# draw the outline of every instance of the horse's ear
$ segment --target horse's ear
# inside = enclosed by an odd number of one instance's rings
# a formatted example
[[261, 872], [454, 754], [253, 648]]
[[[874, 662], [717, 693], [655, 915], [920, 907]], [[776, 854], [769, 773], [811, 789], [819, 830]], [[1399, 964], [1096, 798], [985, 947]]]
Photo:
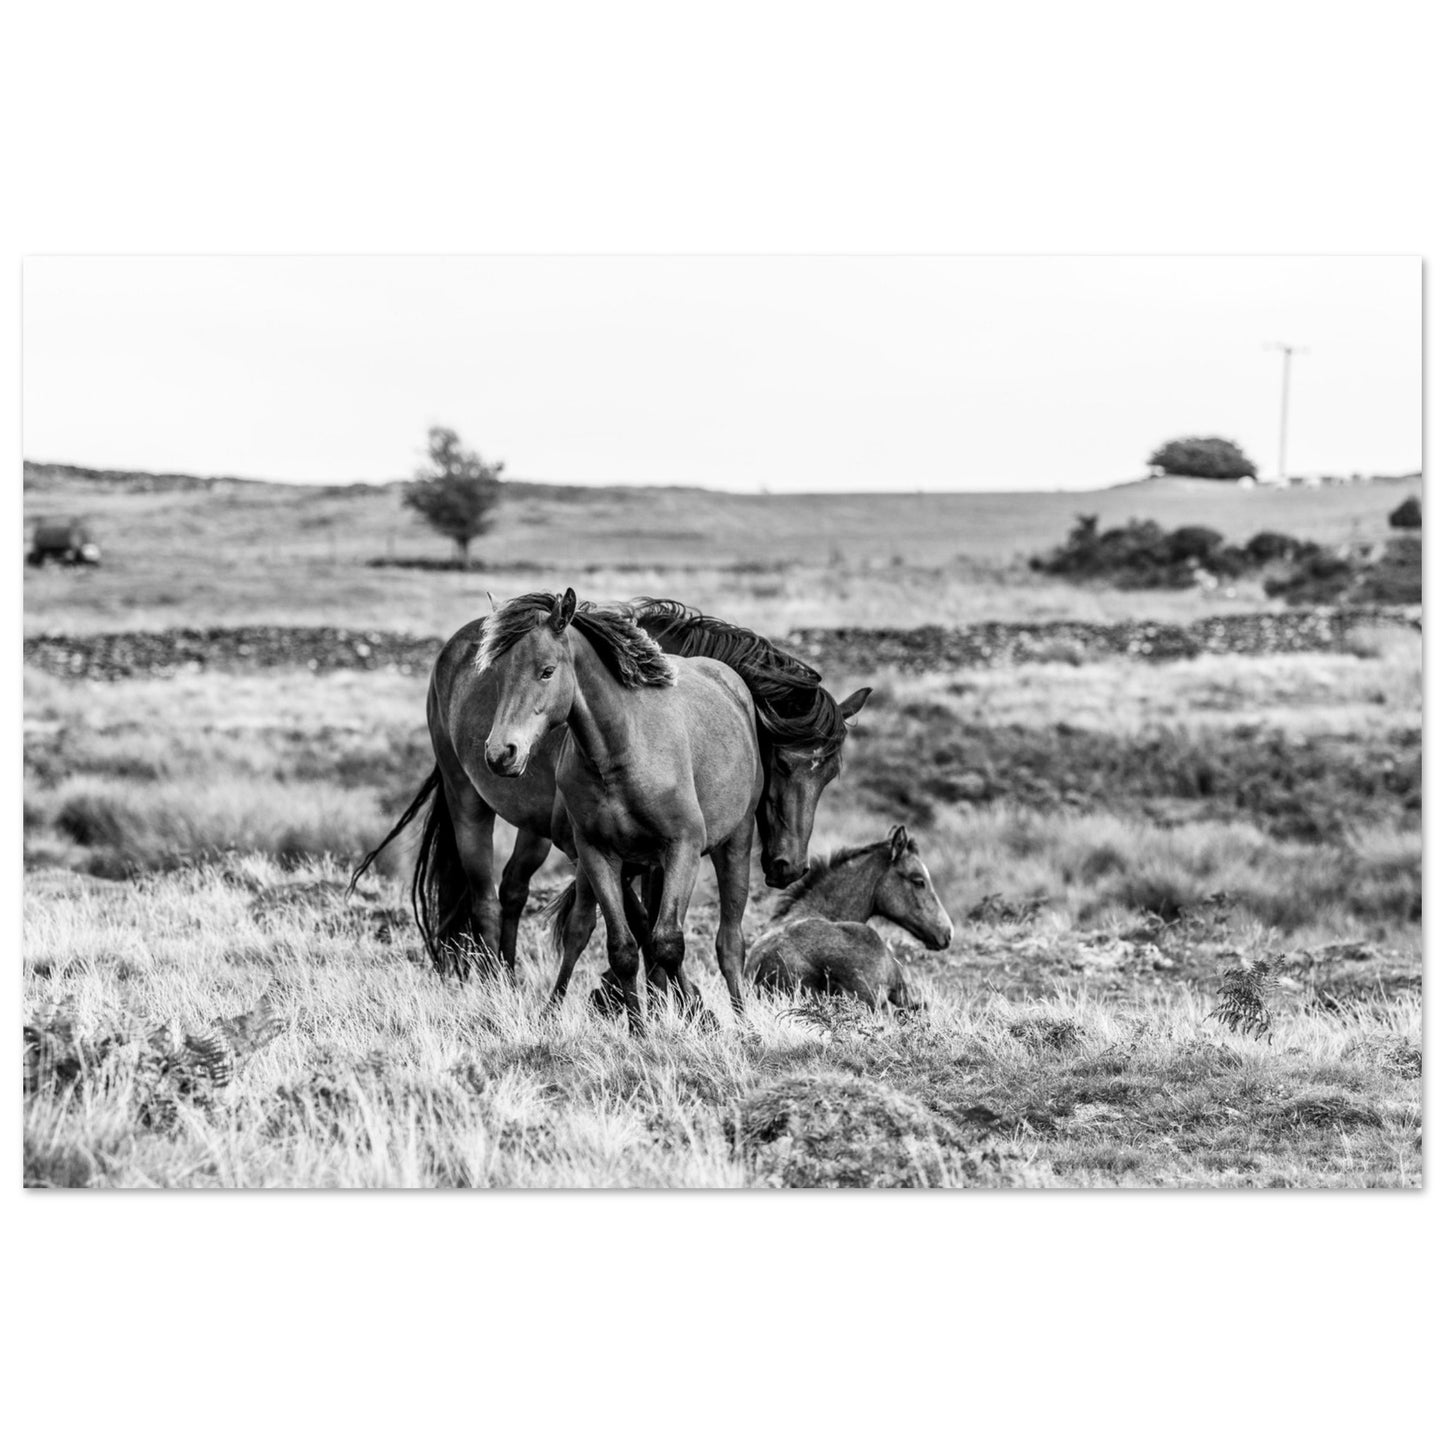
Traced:
[[889, 837], [891, 861], [895, 862], [913, 847], [912, 841], [905, 825], [899, 824], [892, 829]]
[[561, 633], [570, 625], [576, 610], [577, 599], [574, 591], [570, 586], [555, 605], [551, 619], [551, 626], [556, 632]]
[[839, 704], [839, 710], [845, 719], [851, 718], [859, 712], [867, 701], [873, 689], [869, 687], [863, 687], [851, 694]]

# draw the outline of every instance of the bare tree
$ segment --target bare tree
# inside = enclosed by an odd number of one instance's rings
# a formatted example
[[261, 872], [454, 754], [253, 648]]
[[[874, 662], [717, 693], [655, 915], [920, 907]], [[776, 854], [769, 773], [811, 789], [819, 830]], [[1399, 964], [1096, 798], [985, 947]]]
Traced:
[[470, 541], [490, 530], [495, 520], [493, 514], [501, 498], [503, 462], [487, 463], [477, 453], [463, 448], [457, 433], [448, 427], [432, 426], [428, 434], [428, 465], [417, 470], [414, 480], [406, 485], [402, 504], [419, 512], [434, 530], [454, 540], [462, 566], [468, 566]]

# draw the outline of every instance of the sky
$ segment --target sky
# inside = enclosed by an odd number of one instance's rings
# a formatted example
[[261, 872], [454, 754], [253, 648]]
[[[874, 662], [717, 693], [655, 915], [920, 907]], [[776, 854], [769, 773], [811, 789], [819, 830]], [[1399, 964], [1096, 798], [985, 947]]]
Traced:
[[25, 261], [23, 279], [23, 442], [29, 460], [308, 482], [387, 481], [410, 475], [422, 459], [427, 427], [442, 423], [516, 479], [576, 483], [692, 484], [748, 491], [1029, 490], [1101, 487], [1141, 476], [1153, 447], [1177, 435], [1220, 435], [1238, 442], [1266, 476], [1278, 471], [1282, 341], [1308, 348], [1293, 360], [1287, 458], [1290, 473], [1396, 473], [1420, 469], [1422, 457], [1422, 264], [1417, 257], [1189, 258], [628, 257], [148, 258], [40, 257]]

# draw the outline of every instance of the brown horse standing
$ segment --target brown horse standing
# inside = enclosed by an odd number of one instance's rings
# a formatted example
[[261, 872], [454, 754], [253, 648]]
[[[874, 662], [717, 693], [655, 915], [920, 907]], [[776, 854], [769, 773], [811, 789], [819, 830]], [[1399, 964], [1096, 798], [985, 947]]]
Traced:
[[754, 943], [747, 956], [747, 972], [761, 987], [852, 994], [876, 1005], [913, 1006], [903, 969], [888, 946], [866, 920], [879, 915], [906, 929], [933, 951], [949, 947], [954, 929], [906, 827], [899, 825], [881, 842], [841, 851], [812, 865], [803, 878], [788, 890], [774, 914], [773, 926]]
[[[425, 808], [425, 820], [411, 885], [413, 912], [438, 971], [466, 973], [474, 957], [515, 967], [517, 930], [533, 877], [554, 844], [573, 854], [566, 816], [555, 811], [555, 760], [564, 735], [557, 730], [538, 746], [521, 778], [499, 776], [486, 767], [481, 745], [492, 729], [497, 703], [497, 682], [474, 667], [486, 621], [480, 618], [463, 626], [445, 644], [432, 671], [426, 711], [436, 766], [397, 823], [354, 871], [352, 884]], [[838, 773], [848, 720], [864, 705], [870, 690], [861, 688], [839, 704], [822, 686], [818, 674], [765, 638], [666, 599], [643, 598], [624, 609], [669, 655], [710, 657], [725, 664], [745, 680], [753, 699], [767, 785], [756, 814], [766, 879], [776, 888], [791, 883], [804, 871], [818, 798]], [[491, 835], [497, 815], [517, 828], [516, 843], [496, 888]], [[515, 600], [538, 611], [551, 609], [553, 594], [535, 593]], [[648, 941], [651, 925], [639, 906], [629, 903], [638, 937]], [[613, 995], [608, 976], [600, 997]]]
[[628, 871], [660, 871], [656, 912], [651, 921], [649, 959], [694, 1003], [697, 989], [684, 977], [685, 921], [702, 856], [711, 857], [717, 876], [720, 910], [717, 955], [735, 1010], [742, 1011], [743, 915], [746, 906], [753, 817], [765, 782], [751, 695], [738, 674], [716, 660], [697, 658], [672, 660], [625, 614], [581, 607], [570, 589], [543, 612], [527, 598], [508, 603], [486, 620], [476, 668], [495, 679], [499, 696], [485, 751], [486, 766], [500, 777], [519, 778], [553, 729], [566, 729], [554, 759], [557, 801], [551, 835], [569, 833], [579, 867], [562, 931], [567, 944], [555, 991], [561, 998], [600, 905], [606, 927], [610, 971], [620, 988], [631, 1029], [641, 1028], [644, 1010], [637, 984], [639, 949], [629, 905]]

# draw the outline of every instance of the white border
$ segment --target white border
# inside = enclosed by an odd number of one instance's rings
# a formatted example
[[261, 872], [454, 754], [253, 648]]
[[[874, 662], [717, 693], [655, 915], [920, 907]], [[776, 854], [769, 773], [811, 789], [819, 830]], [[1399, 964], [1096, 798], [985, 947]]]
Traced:
[[[1115, 3], [1013, 7], [613, 4], [605, 6], [103, 5], [26, 8], [6, 23], [7, 317], [5, 439], [19, 469], [19, 256], [55, 252], [1391, 252], [1445, 256], [1436, 146], [1442, 120], [1422, 4], [1379, 4], [1345, 24], [1317, 6], [1222, 0], [1207, 11]], [[457, 1428], [551, 1438], [576, 1429], [692, 1439], [749, 1433], [886, 1434], [927, 1429], [1145, 1438], [1391, 1436], [1422, 1421], [1440, 1279], [1438, 1196], [889, 1198], [591, 1197], [21, 1197], [14, 1175], [5, 1201], [20, 1424], [127, 1436], [185, 1427], [227, 1440], [265, 1434], [371, 1439]], [[18, 786], [19, 688], [4, 719]], [[17, 888], [20, 844], [12, 824], [3, 878]], [[19, 506], [11, 507], [4, 540], [19, 559]], [[5, 900], [19, 958], [19, 899]], [[8, 594], [18, 634], [19, 562]]]

